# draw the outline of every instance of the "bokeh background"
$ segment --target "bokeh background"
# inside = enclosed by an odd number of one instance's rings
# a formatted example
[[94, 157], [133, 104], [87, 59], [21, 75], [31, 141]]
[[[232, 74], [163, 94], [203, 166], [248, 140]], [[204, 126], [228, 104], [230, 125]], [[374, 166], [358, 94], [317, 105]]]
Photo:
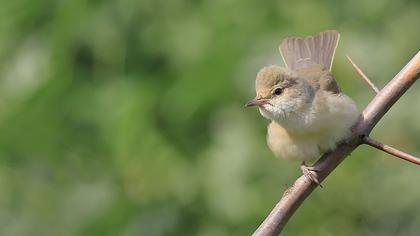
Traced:
[[[253, 232], [285, 190], [300, 175], [299, 164], [273, 158], [265, 143], [267, 121], [262, 118], [256, 110], [243, 108], [244, 103], [254, 96], [254, 81], [257, 71], [265, 65], [282, 64], [277, 47], [283, 37], [293, 35], [310, 35], [326, 29], [337, 29], [342, 35], [333, 70], [342, 89], [356, 101], [361, 111], [373, 95], [344, 58], [348, 53], [380, 87], [390, 80], [419, 49], [420, 1], [385, 1], [365, 0], [339, 1], [305, 1], [197, 0], [193, 1], [133, 0], [108, 1], [102, 0], [20, 0], [16, 1], [1, 1], [0, 14], [0, 235], [38, 236], [61, 235], [117, 235], [128, 236], [193, 235], [206, 236], [249, 235]], [[287, 225], [283, 235], [420, 235], [420, 172], [418, 167], [366, 147], [359, 147], [324, 183], [325, 187], [314, 192]], [[401, 99], [375, 128], [373, 137], [411, 153], [420, 154], [420, 88], [417, 84]]]

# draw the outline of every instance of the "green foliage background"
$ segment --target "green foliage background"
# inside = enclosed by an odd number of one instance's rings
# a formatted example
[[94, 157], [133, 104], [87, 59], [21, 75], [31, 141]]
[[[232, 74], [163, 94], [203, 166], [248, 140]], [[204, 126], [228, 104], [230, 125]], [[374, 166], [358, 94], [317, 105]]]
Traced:
[[[298, 164], [275, 159], [265, 145], [266, 121], [254, 110], [245, 110], [243, 104], [254, 95], [254, 78], [258, 70], [265, 65], [282, 63], [276, 48], [283, 37], [291, 35], [308, 35], [327, 29], [337, 29], [342, 35], [333, 70], [342, 89], [356, 100], [361, 111], [373, 96], [344, 58], [348, 53], [379, 86], [384, 86], [419, 49], [420, 1], [361, 0], [343, 1], [257, 1], [245, 0], [173, 1], [151, 0], [89, 1], [19, 0], [2, 2], [0, 10], [0, 235], [102, 235], [146, 235], [150, 236], [169, 235], [250, 235], [285, 190], [300, 173]], [[292, 219], [284, 231], [285, 235], [418, 235], [420, 231], [420, 173], [417, 167], [366, 147], [360, 147], [324, 183], [325, 188], [316, 190]], [[392, 109], [374, 130], [373, 137], [412, 153], [420, 154], [420, 87], [416, 84]]]

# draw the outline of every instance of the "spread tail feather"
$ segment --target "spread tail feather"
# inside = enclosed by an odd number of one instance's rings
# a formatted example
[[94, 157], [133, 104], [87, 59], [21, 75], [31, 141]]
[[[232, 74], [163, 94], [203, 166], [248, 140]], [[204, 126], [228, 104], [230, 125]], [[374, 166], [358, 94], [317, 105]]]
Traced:
[[332, 62], [334, 57], [335, 52], [339, 41], [340, 35], [336, 30], [332, 30], [322, 32], [315, 36], [310, 36], [305, 38], [297, 37], [289, 37], [283, 40], [279, 47], [280, 52], [285, 63], [287, 67], [293, 70], [308, 67], [314, 64], [318, 64], [322, 66], [329, 71], [331, 71]]

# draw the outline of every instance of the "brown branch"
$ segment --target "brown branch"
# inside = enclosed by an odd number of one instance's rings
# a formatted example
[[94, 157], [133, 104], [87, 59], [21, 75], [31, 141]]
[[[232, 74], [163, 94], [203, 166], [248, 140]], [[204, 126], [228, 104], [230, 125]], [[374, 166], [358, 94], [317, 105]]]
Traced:
[[374, 84], [366, 75], [352, 60], [348, 55], [346, 55], [347, 59], [348, 59], [352, 66], [359, 75], [360, 77], [364, 79], [364, 80], [369, 86], [376, 94], [379, 93], [379, 90]]
[[363, 138], [363, 142], [368, 145], [378, 149], [394, 156], [399, 158], [410, 162], [415, 164], [420, 165], [420, 159], [412, 155], [408, 154], [390, 146], [381, 143], [377, 141], [372, 139], [368, 136], [366, 136]]
[[[363, 140], [364, 143], [380, 150], [399, 158], [413, 163], [419, 165], [420, 165], [420, 158], [418, 158], [414, 156], [401, 151], [388, 145], [384, 144], [381, 143], [375, 140], [374, 140], [368, 136], [365, 136]], [[374, 84], [366, 75], [348, 55], [346, 55], [346, 56], [348, 60], [351, 64], [352, 66], [359, 75], [369, 86], [376, 94], [379, 93], [379, 90]]]
[[[406, 91], [416, 80], [420, 74], [420, 50], [401, 71], [379, 92], [363, 111], [358, 120], [352, 129], [352, 136], [346, 141], [341, 143], [332, 151], [323, 155], [315, 164], [317, 171], [319, 180], [322, 181], [356, 148], [363, 143], [363, 138], [369, 135], [371, 131], [378, 122], [390, 108]], [[305, 176], [301, 176], [294, 182], [293, 186], [288, 189], [284, 192], [283, 196], [264, 221], [254, 233], [255, 236], [268, 236], [278, 235], [284, 227], [289, 219], [303, 202], [317, 186], [317, 185], [310, 181]]]

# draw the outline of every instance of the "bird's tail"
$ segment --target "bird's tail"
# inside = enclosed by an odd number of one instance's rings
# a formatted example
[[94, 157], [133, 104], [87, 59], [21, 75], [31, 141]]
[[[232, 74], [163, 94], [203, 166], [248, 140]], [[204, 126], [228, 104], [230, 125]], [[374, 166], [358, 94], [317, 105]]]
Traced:
[[331, 71], [332, 62], [334, 57], [335, 52], [339, 41], [340, 35], [337, 31], [333, 30], [330, 30], [319, 33], [317, 36], [310, 36], [305, 38], [297, 37], [289, 37], [284, 39], [280, 45], [279, 49], [285, 64], [289, 69], [293, 70], [301, 68], [308, 67], [309, 65], [318, 64], [322, 66], [329, 71]]

